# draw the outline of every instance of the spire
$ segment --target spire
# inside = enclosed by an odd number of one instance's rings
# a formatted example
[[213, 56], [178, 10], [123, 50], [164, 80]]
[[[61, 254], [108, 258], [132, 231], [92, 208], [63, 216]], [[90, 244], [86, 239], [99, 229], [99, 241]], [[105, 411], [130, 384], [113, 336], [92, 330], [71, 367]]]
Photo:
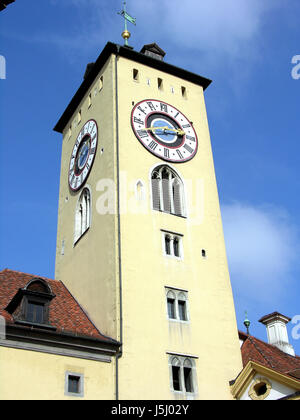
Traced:
[[124, 30], [122, 33], [122, 37], [123, 37], [125, 42], [124, 43], [125, 46], [129, 46], [128, 43], [128, 39], [130, 38], [131, 34], [128, 30], [127, 27], [127, 21], [128, 21], [133, 24], [136, 25], [136, 18], [134, 18], [127, 13], [126, 10], [126, 1], [124, 1], [123, 4], [123, 10], [120, 12], [117, 13], [124, 17]]
[[248, 318], [247, 315], [247, 311], [245, 311], [245, 317], [244, 324], [247, 330], [247, 334], [249, 335], [249, 328], [251, 324], [251, 323]]

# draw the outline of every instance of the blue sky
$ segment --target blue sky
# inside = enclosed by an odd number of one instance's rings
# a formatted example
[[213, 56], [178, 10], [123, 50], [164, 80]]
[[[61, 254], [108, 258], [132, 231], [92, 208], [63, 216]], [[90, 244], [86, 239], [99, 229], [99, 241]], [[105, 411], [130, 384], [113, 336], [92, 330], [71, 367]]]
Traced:
[[[265, 328], [256, 321], [262, 316], [275, 310], [291, 317], [299, 315], [300, 273], [299, 254], [300, 250], [299, 155], [299, 121], [300, 79], [292, 78], [292, 58], [300, 54], [299, 0], [211, 0], [207, 2], [192, 0], [181, 1], [177, 0], [127, 0], [127, 11], [137, 19], [137, 27], [131, 25], [132, 37], [129, 42], [138, 52], [145, 43], [157, 42], [166, 52], [165, 61], [212, 79], [214, 83], [206, 90], [206, 100], [232, 285], [239, 329], [243, 329], [244, 310], [248, 311], [252, 333], [262, 339], [266, 339]], [[0, 79], [0, 179], [1, 197], [0, 218], [0, 270], [5, 267], [48, 277], [54, 276], [61, 137], [52, 130], [59, 117], [81, 83], [86, 64], [96, 59], [107, 41], [122, 43], [123, 21], [117, 13], [122, 7], [122, 1], [92, 0], [18, 0], [0, 14], [0, 54], [6, 60], [6, 79]], [[295, 325], [289, 324], [290, 341], [300, 355], [300, 339], [292, 339], [292, 329]]]

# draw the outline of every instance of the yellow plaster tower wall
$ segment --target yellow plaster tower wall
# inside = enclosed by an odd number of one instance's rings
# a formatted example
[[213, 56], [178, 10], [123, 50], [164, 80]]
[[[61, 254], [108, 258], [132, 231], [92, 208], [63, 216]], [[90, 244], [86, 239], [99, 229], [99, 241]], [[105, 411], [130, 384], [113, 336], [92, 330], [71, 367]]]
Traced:
[[[120, 395], [124, 398], [174, 398], [174, 393], [170, 392], [169, 377], [168, 352], [195, 356], [198, 382], [198, 398], [231, 398], [228, 381], [236, 376], [242, 367], [231, 287], [229, 278], [212, 154], [202, 87], [120, 57], [118, 61], [119, 119], [120, 143], [120, 170], [126, 174], [127, 194], [127, 203], [134, 203], [135, 196], [133, 186], [140, 180], [145, 187], [145, 201], [140, 210], [147, 214], [133, 214], [127, 209], [121, 216], [121, 244], [123, 295], [124, 353], [120, 363]], [[129, 120], [133, 102], [136, 103], [144, 99], [157, 99], [167, 102], [179, 109], [192, 121], [198, 136], [199, 148], [195, 157], [190, 162], [168, 165], [176, 170], [186, 185], [188, 203], [187, 207], [188, 217], [184, 218], [152, 210], [150, 174], [155, 165], [162, 164], [161, 160], [146, 151], [133, 135]], [[165, 291], [165, 286], [188, 290], [190, 322], [184, 323], [168, 321]], [[162, 229], [183, 235], [183, 260], [177, 260], [163, 256]], [[133, 67], [139, 71], [139, 81], [132, 80]], [[157, 78], [163, 79], [163, 91], [157, 88]], [[186, 88], [186, 99], [181, 94], [181, 85]], [[206, 249], [207, 257], [203, 258], [201, 254], [202, 249]], [[137, 213], [141, 205], [137, 204]]]

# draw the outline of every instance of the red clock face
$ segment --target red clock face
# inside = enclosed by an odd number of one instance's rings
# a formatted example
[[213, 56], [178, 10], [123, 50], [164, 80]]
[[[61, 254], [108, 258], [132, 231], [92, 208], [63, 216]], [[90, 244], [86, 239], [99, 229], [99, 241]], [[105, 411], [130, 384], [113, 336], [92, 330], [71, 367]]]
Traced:
[[92, 166], [96, 153], [98, 137], [98, 131], [96, 121], [90, 120], [85, 123], [77, 137], [72, 153], [70, 161], [69, 172], [69, 186], [72, 191], [78, 191], [82, 186], [85, 182], [88, 176]]
[[185, 115], [176, 108], [169, 104], [158, 100], [148, 99], [140, 102], [134, 106], [131, 115], [131, 120], [132, 128], [137, 138], [147, 150], [163, 160], [178, 163], [185, 162], [193, 158], [197, 152], [198, 144], [197, 136], [192, 124], [185, 116]]

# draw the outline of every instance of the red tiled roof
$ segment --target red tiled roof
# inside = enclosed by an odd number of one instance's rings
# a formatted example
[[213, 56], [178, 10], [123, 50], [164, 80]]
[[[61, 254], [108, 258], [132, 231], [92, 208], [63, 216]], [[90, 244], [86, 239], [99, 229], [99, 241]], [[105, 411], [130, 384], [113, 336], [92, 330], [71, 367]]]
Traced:
[[19, 289], [23, 288], [33, 279], [41, 279], [47, 282], [51, 289], [55, 297], [50, 303], [49, 310], [49, 321], [52, 326], [55, 327], [57, 332], [70, 333], [74, 335], [91, 337], [109, 342], [115, 341], [108, 337], [104, 336], [93, 324], [79, 304], [61, 281], [53, 280], [43, 277], [6, 269], [0, 272], [0, 315], [4, 317], [7, 323], [14, 323], [12, 315], [5, 310], [8, 305], [16, 294]]
[[300, 366], [300, 357], [296, 356], [292, 356], [282, 351], [276, 347], [254, 337], [246, 334], [242, 333], [242, 337], [240, 333], [240, 338], [244, 341], [241, 348], [242, 357], [243, 363], [244, 368], [249, 361], [256, 362], [266, 367], [274, 370], [282, 374], [292, 377], [300, 382], [300, 377], [297, 378], [299, 372]]

